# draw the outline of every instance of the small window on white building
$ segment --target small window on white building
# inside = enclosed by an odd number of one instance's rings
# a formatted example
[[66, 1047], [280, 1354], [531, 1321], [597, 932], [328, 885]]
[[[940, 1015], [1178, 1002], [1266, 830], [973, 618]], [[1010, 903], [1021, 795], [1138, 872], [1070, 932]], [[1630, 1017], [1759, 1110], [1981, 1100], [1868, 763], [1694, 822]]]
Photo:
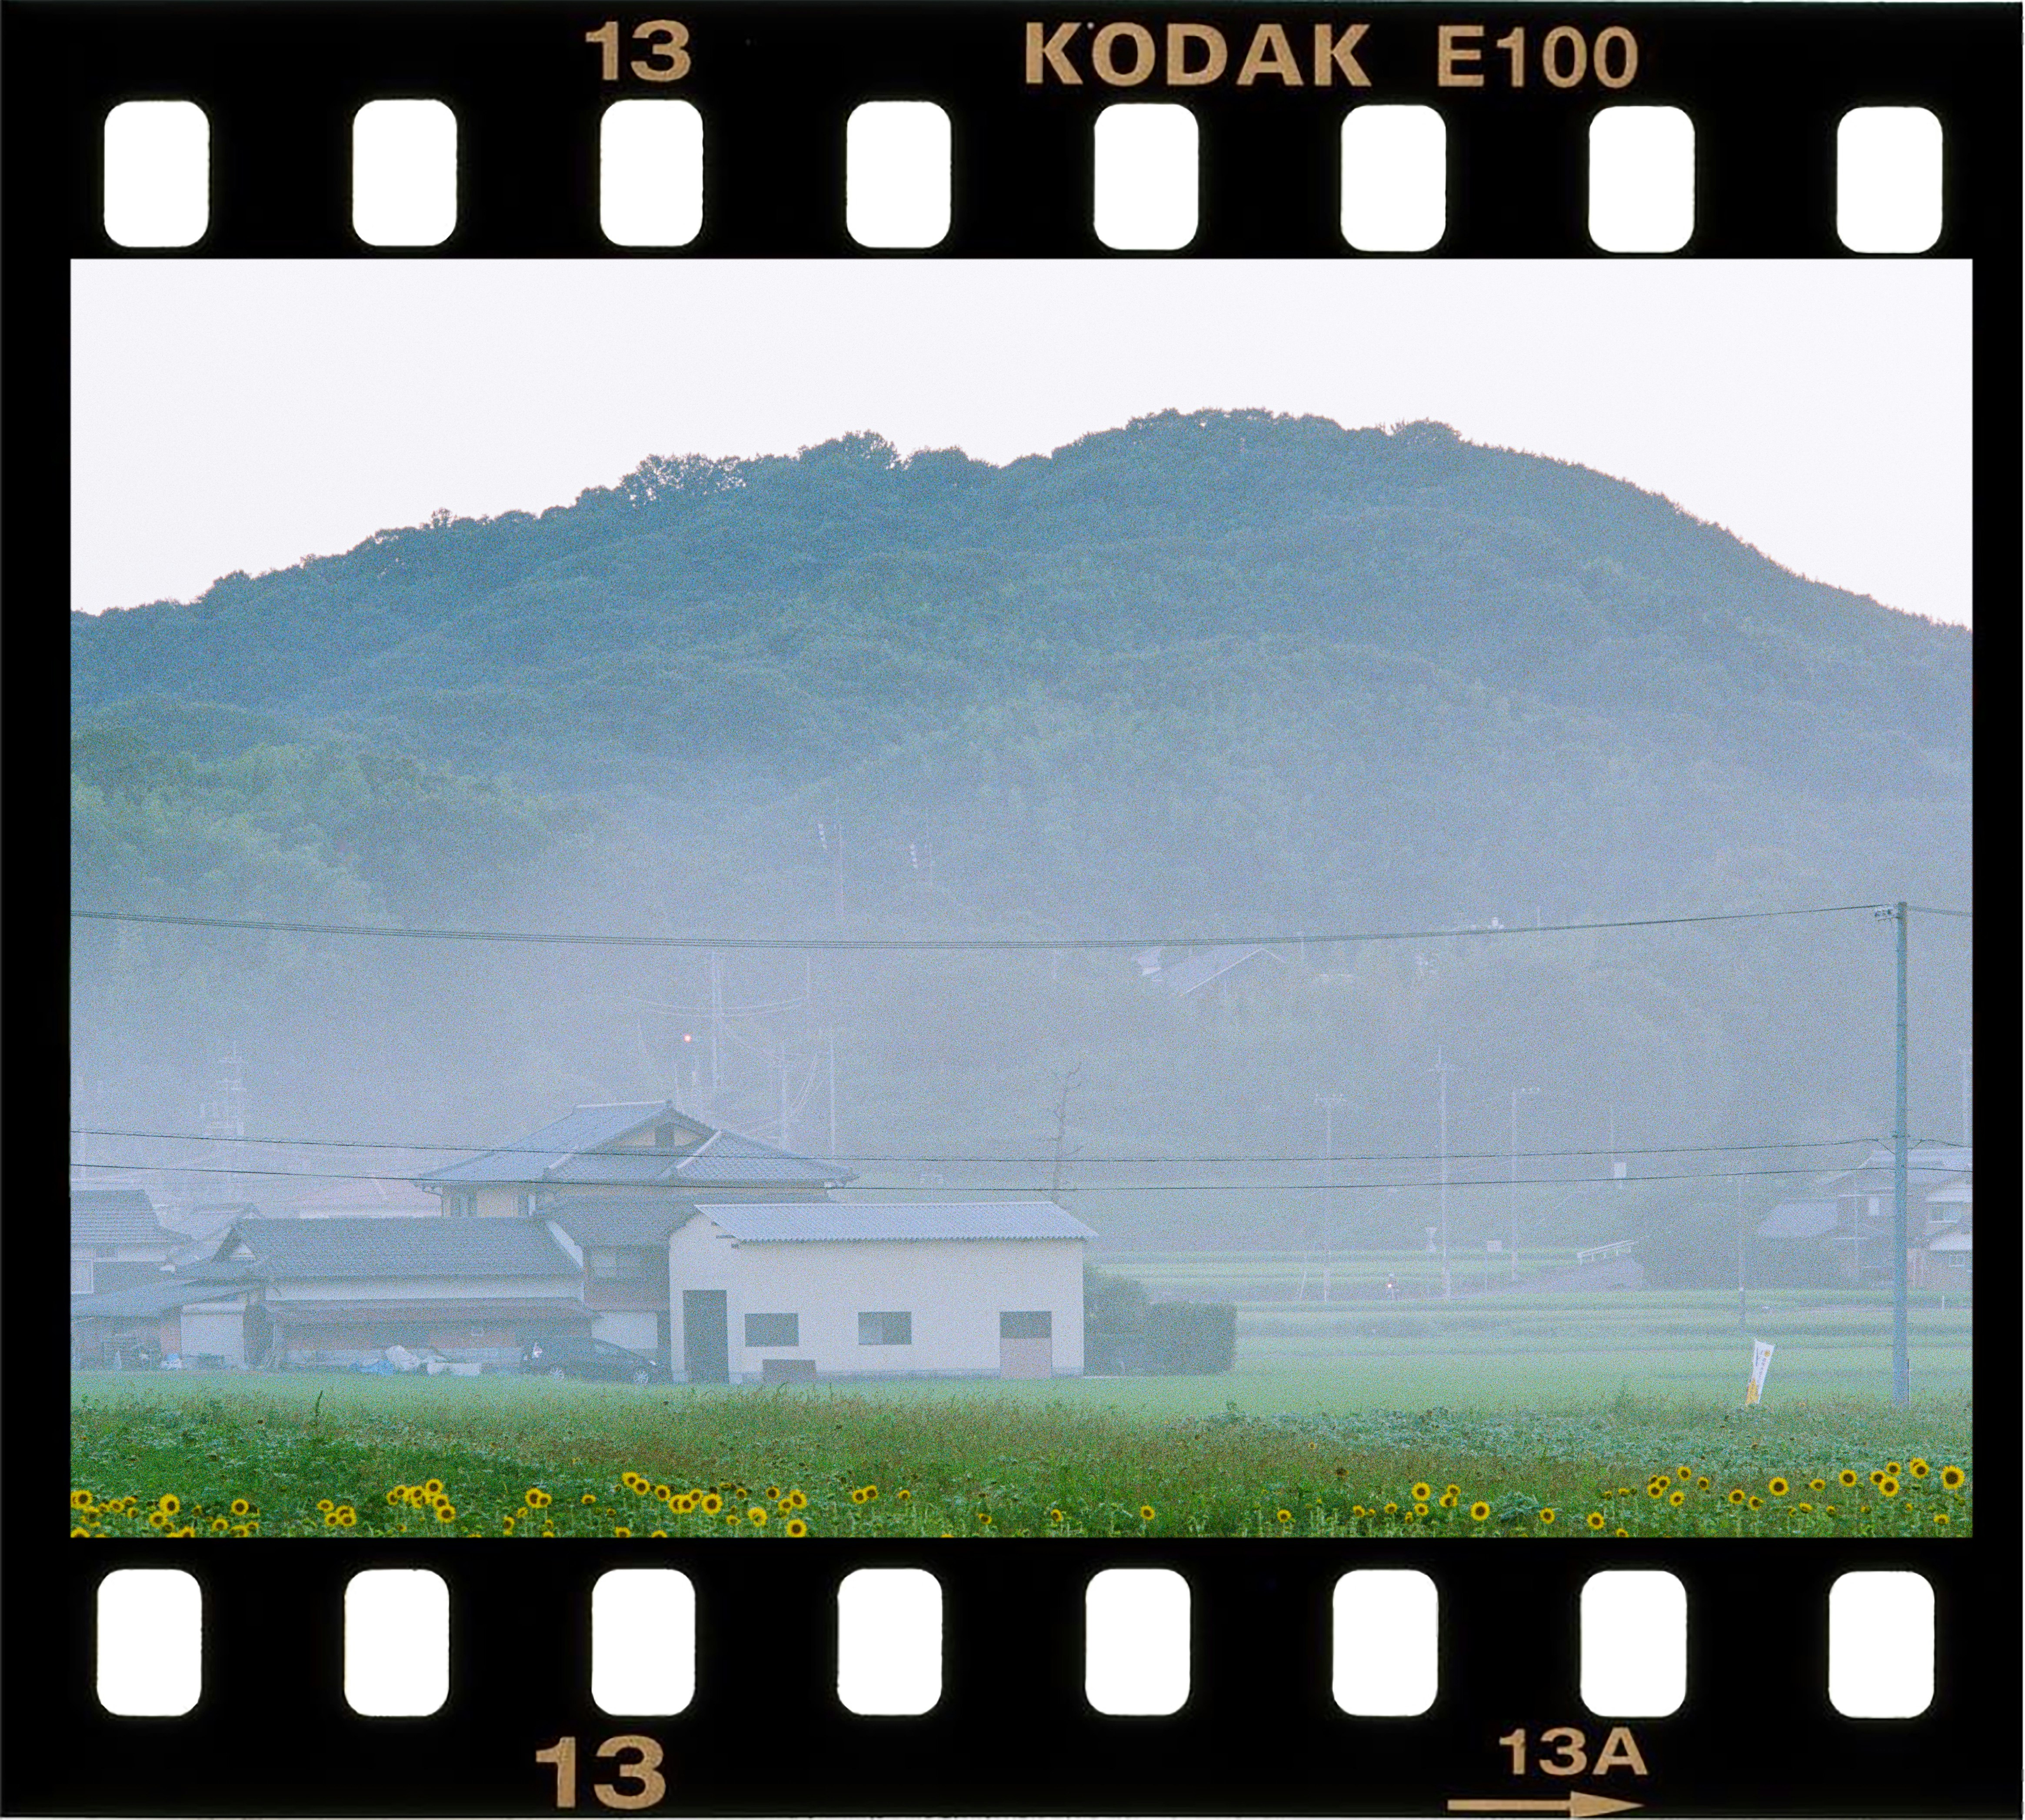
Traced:
[[792, 1346], [799, 1345], [799, 1316], [794, 1313], [748, 1313], [744, 1318], [745, 1345], [753, 1347]]
[[90, 1260], [72, 1259], [70, 1268], [70, 1293], [89, 1293], [92, 1292], [93, 1278], [93, 1264]]
[[1002, 1311], [1000, 1318], [1001, 1339], [1048, 1339], [1052, 1337], [1052, 1315], [1049, 1311]]
[[911, 1344], [911, 1315], [907, 1312], [861, 1312], [858, 1316], [858, 1343], [862, 1345], [906, 1345]]

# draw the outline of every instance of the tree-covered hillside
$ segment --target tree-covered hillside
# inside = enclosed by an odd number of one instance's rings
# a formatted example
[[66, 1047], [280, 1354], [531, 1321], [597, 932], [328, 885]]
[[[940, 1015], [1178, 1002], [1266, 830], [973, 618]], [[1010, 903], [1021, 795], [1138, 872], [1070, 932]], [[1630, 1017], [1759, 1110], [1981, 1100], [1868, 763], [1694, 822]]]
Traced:
[[[93, 907], [722, 935], [1306, 934], [1891, 901], [1966, 903], [1970, 882], [1970, 637], [1801, 579], [1663, 500], [1580, 468], [1465, 443], [1438, 424], [1378, 431], [1243, 413], [1161, 416], [997, 469], [950, 450], [903, 457], [872, 435], [753, 461], [657, 458], [567, 508], [386, 532], [343, 556], [219, 582], [200, 600], [73, 618], [75, 892]], [[1873, 1129], [1889, 1080], [1874, 1051], [1880, 983], [1872, 934], [1803, 924], [1403, 947], [1295, 945], [1270, 978], [1177, 1003], [1123, 957], [745, 959], [732, 999], [798, 1005], [740, 1021], [719, 1042], [718, 1111], [777, 1136], [785, 1064], [790, 1140], [826, 1147], [806, 1066], [833, 1028], [847, 1059], [846, 1151], [1029, 1152], [1051, 1122], [1060, 1070], [1083, 1059], [1078, 1130], [1143, 1155], [1207, 1132], [1312, 1154], [1314, 1093], [1348, 1084], [1367, 1151], [1426, 1149], [1424, 1070], [1436, 1046], [1473, 1073], [1487, 1138], [1516, 1070], [1582, 1081], [1582, 1104], [1527, 1117], [1572, 1132], [1622, 1091], [1657, 1142], [1759, 1123], [1776, 1088], [1784, 1130]], [[101, 925], [79, 941], [76, 1042], [94, 1103], [184, 1129], [212, 1047], [237, 1040], [277, 1130], [433, 1127], [492, 1139], [566, 1101], [670, 1089], [704, 960], [209, 936]], [[1966, 941], [1929, 956], [1931, 1057], [1915, 1080], [1939, 1119], [1966, 1022]]]

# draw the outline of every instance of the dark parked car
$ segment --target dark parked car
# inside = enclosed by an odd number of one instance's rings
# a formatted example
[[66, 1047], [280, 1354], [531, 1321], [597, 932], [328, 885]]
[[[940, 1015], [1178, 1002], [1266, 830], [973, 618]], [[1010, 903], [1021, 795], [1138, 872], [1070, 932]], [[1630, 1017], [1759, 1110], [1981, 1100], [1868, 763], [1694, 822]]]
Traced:
[[668, 1378], [667, 1368], [660, 1359], [598, 1339], [558, 1335], [530, 1341], [522, 1349], [522, 1371], [542, 1374], [552, 1378], [627, 1382], [638, 1385]]

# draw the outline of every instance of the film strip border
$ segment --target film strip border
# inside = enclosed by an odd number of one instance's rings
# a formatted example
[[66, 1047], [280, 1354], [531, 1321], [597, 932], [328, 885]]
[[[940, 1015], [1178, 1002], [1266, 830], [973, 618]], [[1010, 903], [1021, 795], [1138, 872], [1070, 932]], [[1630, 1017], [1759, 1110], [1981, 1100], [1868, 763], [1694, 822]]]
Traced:
[[1444, 257], [1582, 256], [1609, 251], [1737, 257], [2000, 251], [2016, 217], [2015, 94], [1997, 82], [2012, 42], [2001, 6], [1931, 6], [1883, 31], [1863, 8], [1809, 5], [1451, 17], [1438, 9], [1303, 8], [1082, 20], [989, 3], [950, 9], [704, 4], [669, 19], [577, 6], [406, 7], [394, 19], [359, 6], [16, 8], [9, 27], [17, 65], [59, 72], [62, 178], [9, 204], [75, 257], [158, 246], [217, 256], [865, 256], [887, 250], [1024, 257], [1180, 251], [1200, 258], [1433, 252]]
[[[193, 1550], [171, 1599], [201, 1613], [202, 1646], [182, 1663], [182, 1716], [113, 1716], [92, 1693], [101, 1624], [127, 1590], [99, 1576], [162, 1565], [160, 1552], [71, 1577], [53, 1673], [77, 1706], [50, 1811], [542, 1813], [572, 1804], [718, 1813], [876, 1811], [1325, 1812], [2001, 1813], [2016, 1807], [2009, 1754], [1972, 1746], [2009, 1727], [2005, 1677], [1971, 1660], [1977, 1594], [1962, 1550], [1744, 1545], [1599, 1557], [1595, 1545], [1547, 1542], [1519, 1564], [1511, 1550], [1207, 1543], [1143, 1554], [1052, 1543], [933, 1551], [811, 1546], [646, 1555], [589, 1546], [520, 1558], [453, 1549], [391, 1561], [384, 1550], [258, 1543], [230, 1561]], [[1930, 1690], [1917, 1660], [1880, 1701], [1850, 1677], [1868, 1638], [1920, 1637], [1927, 1622], [1939, 1648]], [[617, 1777], [628, 1766], [652, 1770], [651, 1800]], [[622, 1675], [598, 1664], [594, 1627], [606, 1628]], [[621, 1747], [645, 1737], [653, 1763]]]

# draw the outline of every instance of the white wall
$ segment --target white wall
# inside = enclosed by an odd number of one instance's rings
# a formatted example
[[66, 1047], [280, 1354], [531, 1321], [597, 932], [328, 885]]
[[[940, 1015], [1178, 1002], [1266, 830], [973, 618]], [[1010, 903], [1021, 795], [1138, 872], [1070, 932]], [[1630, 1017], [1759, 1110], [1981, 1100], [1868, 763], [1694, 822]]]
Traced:
[[[674, 1362], [679, 1374], [684, 1355], [682, 1325], [683, 1290], [719, 1289], [726, 1291], [730, 1369], [733, 1379], [759, 1378], [766, 1357], [813, 1359], [820, 1374], [999, 1374], [1001, 1312], [1046, 1310], [1051, 1314], [1053, 1367], [1056, 1374], [1079, 1374], [1083, 1368], [1082, 1242], [1079, 1240], [958, 1240], [731, 1242], [701, 1216], [679, 1227], [670, 1242]], [[905, 1346], [861, 1345], [857, 1319], [860, 1312], [903, 1312], [911, 1315], [911, 1343]], [[792, 1346], [747, 1347], [744, 1319], [747, 1313], [794, 1313], [799, 1317], [799, 1341]]]
[[243, 1308], [236, 1303], [222, 1308], [184, 1305], [181, 1319], [181, 1346], [185, 1356], [217, 1355], [231, 1365], [245, 1365], [245, 1314]]

